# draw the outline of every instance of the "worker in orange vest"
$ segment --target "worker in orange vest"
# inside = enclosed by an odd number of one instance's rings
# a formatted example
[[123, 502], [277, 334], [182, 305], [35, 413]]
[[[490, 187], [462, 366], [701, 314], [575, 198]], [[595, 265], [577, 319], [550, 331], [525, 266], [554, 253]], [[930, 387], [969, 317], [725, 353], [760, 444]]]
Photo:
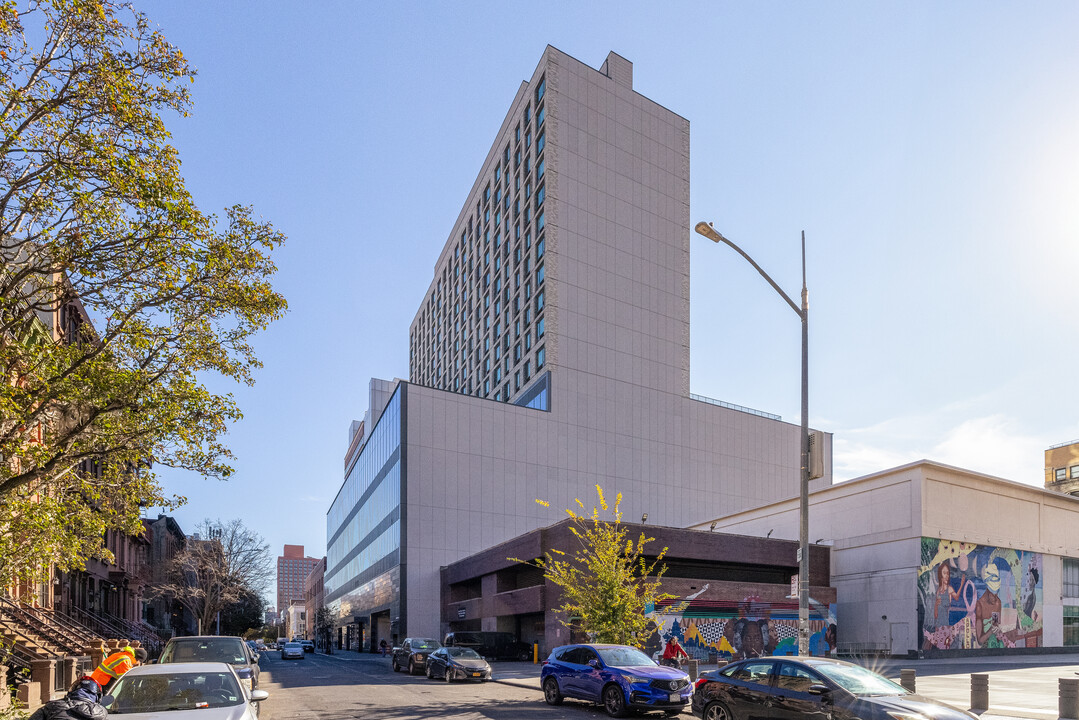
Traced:
[[147, 652], [142, 648], [133, 648], [129, 646], [125, 646], [103, 660], [90, 676], [100, 687], [103, 693], [117, 679], [133, 667], [147, 660]]

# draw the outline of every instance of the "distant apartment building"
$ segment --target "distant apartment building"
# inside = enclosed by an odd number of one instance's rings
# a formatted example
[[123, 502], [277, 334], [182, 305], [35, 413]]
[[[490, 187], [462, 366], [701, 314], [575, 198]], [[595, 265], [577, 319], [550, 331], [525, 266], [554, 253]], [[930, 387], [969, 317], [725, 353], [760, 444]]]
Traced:
[[[689, 223], [689, 121], [633, 90], [633, 64], [612, 52], [597, 70], [549, 46], [529, 79], [521, 83], [435, 263], [433, 277], [409, 330], [409, 380], [371, 380], [367, 414], [350, 428], [342, 484], [327, 513], [326, 604], [334, 611], [338, 647], [366, 649], [410, 635], [437, 637], [449, 626], [442, 614], [440, 567], [561, 519], [561, 509], [595, 497], [595, 485], [622, 495], [626, 519], [678, 528], [798, 494], [800, 428], [773, 415], [690, 394]], [[514, 630], [511, 616], [485, 616], [476, 620], [482, 630]], [[825, 475], [813, 487], [831, 483], [831, 435], [824, 434]]]
[[320, 562], [320, 558], [308, 557], [304, 556], [304, 545], [287, 545], [283, 545], [283, 555], [277, 558], [277, 608], [287, 608], [294, 600], [302, 605], [304, 597], [304, 583], [311, 570]]
[[1079, 496], [1079, 440], [1053, 445], [1045, 451], [1045, 489], [1069, 495]]
[[326, 558], [322, 557], [317, 563], [305, 579], [303, 595], [306, 615], [306, 637], [313, 640], [320, 646], [324, 638], [317, 638], [315, 625], [318, 611], [324, 604], [324, 577], [326, 566]]

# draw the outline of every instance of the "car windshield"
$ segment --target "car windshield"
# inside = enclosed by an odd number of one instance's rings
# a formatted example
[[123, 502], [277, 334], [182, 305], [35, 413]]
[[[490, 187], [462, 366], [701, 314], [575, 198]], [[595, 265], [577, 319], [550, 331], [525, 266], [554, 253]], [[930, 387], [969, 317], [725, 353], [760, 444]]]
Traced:
[[449, 656], [458, 659], [482, 659], [475, 651], [470, 648], [464, 647], [450, 647], [446, 649]]
[[432, 639], [414, 639], [411, 646], [413, 649], [420, 650], [432, 650], [441, 647], [440, 643]]
[[235, 665], [247, 664], [247, 660], [242, 643], [238, 638], [213, 638], [194, 640], [178, 640], [170, 642], [163, 653], [160, 662], [165, 663], [194, 662], [223, 662]]
[[624, 667], [647, 666], [656, 664], [650, 658], [638, 649], [631, 647], [601, 647], [595, 648], [605, 665], [613, 667]]
[[909, 692], [901, 686], [871, 671], [856, 665], [845, 665], [829, 663], [812, 664], [813, 669], [854, 695], [889, 695], [906, 694]]
[[302, 649], [301, 643], [295, 642], [290, 642], [283, 645], [287, 649]]
[[114, 698], [108, 707], [109, 715], [143, 713], [225, 707], [240, 705], [246, 702], [232, 672], [216, 672], [137, 675], [128, 674], [120, 678], [110, 693]]

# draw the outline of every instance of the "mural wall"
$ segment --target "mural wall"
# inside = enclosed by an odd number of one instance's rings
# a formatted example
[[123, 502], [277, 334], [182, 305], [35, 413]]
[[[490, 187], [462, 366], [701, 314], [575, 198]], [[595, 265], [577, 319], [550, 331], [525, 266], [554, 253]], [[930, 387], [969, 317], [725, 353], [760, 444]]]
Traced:
[[1030, 647], [1042, 645], [1043, 556], [1038, 553], [931, 538], [921, 538], [922, 563], [918, 577], [919, 615], [922, 619], [923, 650]]
[[[713, 662], [717, 659], [731, 660], [768, 655], [797, 655], [798, 606], [796, 600], [768, 601], [758, 596], [749, 596], [737, 601], [682, 599], [660, 604], [650, 615], [656, 624], [656, 632], [644, 649], [649, 654], [663, 649], [669, 637], [675, 637], [692, 658]], [[836, 643], [835, 604], [825, 606], [812, 601], [810, 612], [810, 650], [812, 655], [824, 655], [834, 651]]]

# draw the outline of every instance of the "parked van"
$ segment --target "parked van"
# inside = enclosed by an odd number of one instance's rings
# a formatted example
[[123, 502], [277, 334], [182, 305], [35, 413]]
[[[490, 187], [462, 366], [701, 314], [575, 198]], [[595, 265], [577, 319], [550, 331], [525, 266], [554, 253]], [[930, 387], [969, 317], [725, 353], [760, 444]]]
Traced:
[[533, 656], [533, 645], [520, 642], [513, 633], [505, 632], [481, 631], [456, 631], [446, 634], [443, 644], [447, 646], [469, 647], [485, 658], [499, 660], [530, 660]]

